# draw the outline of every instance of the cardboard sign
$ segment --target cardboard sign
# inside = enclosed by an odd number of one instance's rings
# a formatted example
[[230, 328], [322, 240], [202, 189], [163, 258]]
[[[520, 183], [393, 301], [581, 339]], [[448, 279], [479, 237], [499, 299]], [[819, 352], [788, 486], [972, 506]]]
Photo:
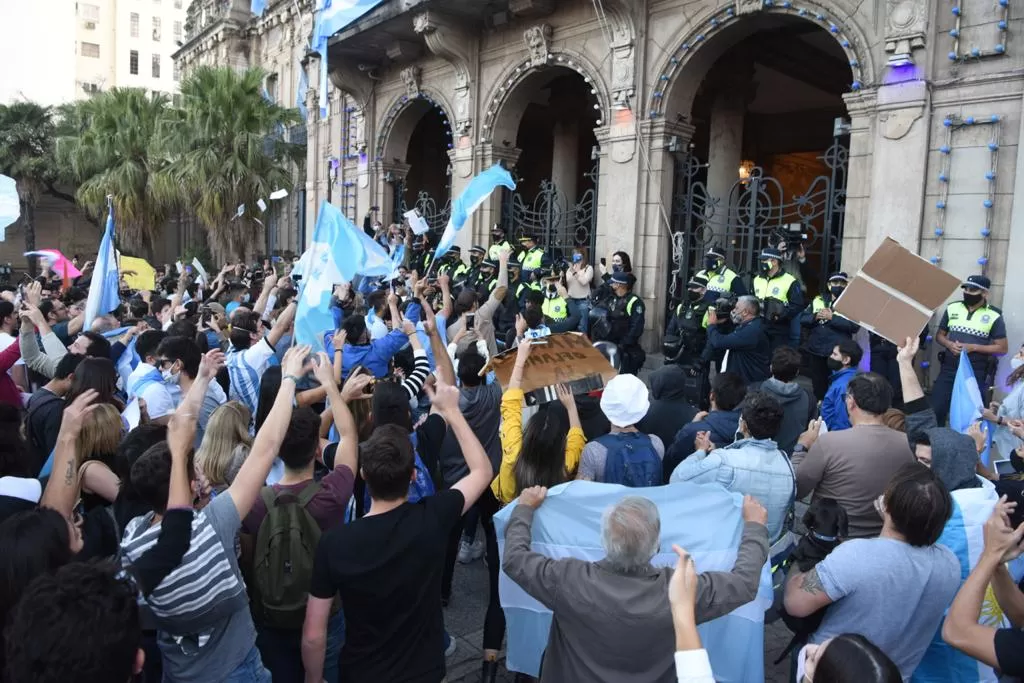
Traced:
[[[523, 374], [522, 389], [526, 394], [563, 384], [571, 384], [575, 394], [599, 389], [617, 374], [606, 358], [595, 348], [586, 336], [580, 333], [567, 332], [548, 336], [534, 342]], [[502, 387], [507, 388], [514, 368], [517, 351], [513, 349], [491, 358], [491, 367]], [[540, 403], [554, 398], [554, 391], [540, 392], [549, 396], [539, 396]]]
[[899, 346], [903, 346], [907, 337], [917, 337], [928, 323], [935, 310], [944, 303], [961, 284], [961, 280], [906, 249], [893, 239], [887, 237], [864, 265], [835, 304], [835, 311]]

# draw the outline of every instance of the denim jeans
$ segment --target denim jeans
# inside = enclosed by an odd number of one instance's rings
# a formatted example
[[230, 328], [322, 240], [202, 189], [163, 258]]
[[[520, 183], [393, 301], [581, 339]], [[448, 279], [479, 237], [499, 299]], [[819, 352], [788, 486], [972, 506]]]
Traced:
[[589, 324], [590, 300], [587, 298], [582, 298], [578, 299], [569, 299], [570, 307], [575, 307], [575, 311], [579, 314], [580, 318], [579, 320], [578, 331], [587, 334], [589, 329]]
[[[304, 683], [304, 670], [301, 651], [301, 629], [281, 629], [257, 626], [257, 644], [266, 668], [271, 672], [274, 683]], [[324, 680], [328, 683], [337, 683], [339, 676], [339, 658], [344, 641], [345, 625], [343, 612], [339, 610], [328, 622], [324, 667]]]
[[269, 671], [263, 666], [259, 650], [254, 646], [244, 660], [224, 679], [224, 683], [273, 683], [272, 677]]

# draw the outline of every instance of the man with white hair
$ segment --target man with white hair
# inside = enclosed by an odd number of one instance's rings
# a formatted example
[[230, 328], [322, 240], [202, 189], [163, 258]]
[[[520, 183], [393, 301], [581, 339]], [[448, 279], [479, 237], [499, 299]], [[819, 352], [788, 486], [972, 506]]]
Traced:
[[[535, 487], [524, 490], [508, 521], [503, 569], [527, 593], [553, 611], [553, 620], [541, 670], [540, 681], [587, 681], [591, 683], [631, 681], [675, 683], [672, 611], [666, 597], [673, 567], [652, 567], [651, 560], [659, 550], [661, 526], [657, 506], [641, 496], [626, 496], [603, 513], [602, 542], [607, 557], [595, 563], [573, 558], [555, 560], [530, 550], [533, 516], [546, 497], [547, 488]], [[761, 570], [768, 557], [767, 512], [757, 501], [747, 495], [743, 504], [744, 529], [733, 572], [710, 572], [699, 574], [695, 605], [697, 624], [721, 617], [756, 598]]]

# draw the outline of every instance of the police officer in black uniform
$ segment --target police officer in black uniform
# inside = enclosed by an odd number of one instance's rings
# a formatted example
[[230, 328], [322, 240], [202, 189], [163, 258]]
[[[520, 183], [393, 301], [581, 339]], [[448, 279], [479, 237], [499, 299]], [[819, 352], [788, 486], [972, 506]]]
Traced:
[[482, 245], [474, 245], [469, 249], [470, 264], [465, 277], [464, 285], [476, 291], [481, 280], [481, 267], [488, 251]]
[[708, 303], [705, 299], [708, 282], [707, 278], [699, 274], [691, 278], [687, 285], [687, 299], [679, 303], [674, 311], [669, 323], [664, 344], [665, 363], [678, 363], [682, 365], [691, 365], [698, 362], [706, 344]]
[[613, 293], [607, 304], [609, 330], [607, 340], [617, 345], [622, 359], [621, 372], [625, 374], [636, 374], [644, 365], [646, 354], [640, 345], [640, 339], [644, 329], [645, 319], [645, 307], [641, 298], [632, 292], [632, 278], [630, 274], [622, 272], [612, 273], [608, 283]]
[[413, 237], [409, 259], [409, 269], [417, 271], [420, 278], [425, 277], [433, 259], [428, 234], [422, 234]]

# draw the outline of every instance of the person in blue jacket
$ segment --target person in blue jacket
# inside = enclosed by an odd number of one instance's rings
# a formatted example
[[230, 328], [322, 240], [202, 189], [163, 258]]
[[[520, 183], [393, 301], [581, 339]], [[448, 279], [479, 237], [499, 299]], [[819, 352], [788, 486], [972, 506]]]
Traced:
[[[827, 361], [839, 341], [852, 339], [859, 329], [859, 325], [834, 312], [835, 302], [845, 290], [848, 284], [848, 275], [844, 272], [838, 272], [831, 275], [827, 282], [827, 290], [813, 299], [800, 318], [801, 325], [810, 330], [805, 348], [807, 356], [809, 374], [812, 381], [815, 397], [819, 400], [823, 399], [828, 388], [830, 373], [827, 366]], [[896, 385], [899, 384], [897, 371], [895, 377]], [[895, 349], [893, 349], [893, 358], [895, 363]]]
[[720, 372], [713, 378], [710, 396], [711, 411], [697, 413], [691, 422], [685, 425], [678, 431], [672, 444], [667, 448], [663, 460], [663, 469], [664, 481], [668, 481], [672, 473], [679, 464], [696, 450], [695, 440], [698, 432], [708, 432], [711, 441], [717, 448], [731, 444], [735, 439], [743, 401], [747, 392], [747, 382], [735, 372]]
[[[346, 342], [344, 346], [342, 374], [343, 378], [347, 378], [352, 369], [360, 365], [379, 379], [389, 375], [391, 361], [409, 342], [409, 337], [416, 334], [415, 324], [405, 319], [385, 336], [379, 339], [371, 341], [364, 315], [355, 314], [346, 317], [341, 325], [346, 334]], [[334, 348], [332, 338], [334, 333], [329, 331], [325, 337], [325, 345], [328, 356], [333, 358]]]
[[821, 407], [821, 416], [830, 431], [837, 431], [850, 428], [851, 424], [846, 406], [846, 396], [847, 386], [852, 378], [857, 374], [859, 364], [863, 354], [861, 347], [851, 339], [843, 339], [836, 344], [828, 361], [828, 367], [832, 371], [831, 382]]
[[732, 332], [724, 334], [718, 329], [719, 319], [714, 308], [708, 308], [707, 327], [707, 344], [713, 351], [728, 351], [728, 358], [724, 360], [725, 365], [723, 369], [740, 375], [747, 384], [764, 381], [770, 376], [770, 362], [769, 341], [764, 328], [759, 300], [750, 294], [740, 297], [730, 315], [734, 328]]

